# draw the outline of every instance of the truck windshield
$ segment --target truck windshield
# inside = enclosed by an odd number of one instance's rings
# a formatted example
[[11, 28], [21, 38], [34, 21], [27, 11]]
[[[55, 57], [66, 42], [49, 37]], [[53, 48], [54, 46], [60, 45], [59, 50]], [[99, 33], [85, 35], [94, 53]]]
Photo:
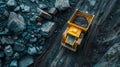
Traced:
[[76, 39], [77, 38], [73, 36], [68, 34], [67, 39], [67, 43], [71, 44], [70, 45], [74, 44], [74, 42]]

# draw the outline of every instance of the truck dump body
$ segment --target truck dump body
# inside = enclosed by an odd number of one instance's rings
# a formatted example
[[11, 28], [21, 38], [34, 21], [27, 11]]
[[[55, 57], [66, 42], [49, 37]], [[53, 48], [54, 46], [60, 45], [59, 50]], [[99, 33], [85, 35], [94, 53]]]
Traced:
[[75, 24], [79, 26], [81, 26], [85, 28], [87, 27], [89, 23], [85, 17], [81, 16], [77, 16], [73, 22]]
[[82, 41], [83, 37], [84, 36], [81, 37], [82, 34], [86, 34], [85, 33], [88, 29], [90, 26], [94, 16], [80, 11], [78, 10], [76, 10], [70, 19], [71, 20], [68, 20], [67, 24], [68, 22], [68, 26], [64, 33], [63, 32], [62, 46], [64, 46], [64, 47], [69, 49], [73, 51], [76, 51], [77, 47], [78, 44], [79, 46]]

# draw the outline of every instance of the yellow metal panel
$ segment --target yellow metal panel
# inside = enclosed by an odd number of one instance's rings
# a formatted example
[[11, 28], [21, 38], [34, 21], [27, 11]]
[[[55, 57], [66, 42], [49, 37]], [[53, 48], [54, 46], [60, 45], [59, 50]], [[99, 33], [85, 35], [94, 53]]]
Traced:
[[72, 26], [71, 26], [68, 31], [68, 34], [70, 34], [76, 37], [79, 37], [81, 33], [81, 30], [79, 28]]

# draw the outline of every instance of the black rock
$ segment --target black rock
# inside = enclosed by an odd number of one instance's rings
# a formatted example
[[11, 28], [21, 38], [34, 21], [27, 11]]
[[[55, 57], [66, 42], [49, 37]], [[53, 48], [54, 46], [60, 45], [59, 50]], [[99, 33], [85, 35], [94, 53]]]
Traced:
[[70, 7], [69, 0], [56, 0], [55, 5], [55, 7], [59, 9], [60, 10], [64, 10]]
[[14, 0], [8, 0], [7, 4], [8, 8], [9, 10], [10, 8], [10, 10], [15, 8], [17, 5], [16, 1]]
[[3, 36], [1, 40], [1, 43], [4, 44], [13, 44], [14, 43], [13, 39], [6, 37]]
[[28, 54], [33, 55], [37, 54], [37, 50], [36, 47], [29, 47], [28, 50]]
[[43, 46], [40, 46], [36, 47], [36, 48], [38, 52], [36, 53], [41, 54], [42, 52]]
[[19, 59], [20, 57], [20, 55], [17, 51], [13, 56], [14, 59]]
[[53, 8], [50, 8], [48, 12], [51, 14], [55, 15], [58, 11], [57, 10], [55, 7], [51, 7]]
[[52, 15], [51, 15], [45, 11], [39, 8], [37, 8], [37, 11], [39, 15], [40, 16], [46, 19], [51, 20], [52, 19]]
[[48, 21], [42, 25], [41, 28], [42, 35], [46, 37], [50, 37], [55, 29], [55, 23], [50, 21]]
[[13, 50], [11, 46], [12, 45], [9, 45], [5, 47], [4, 51], [6, 56], [12, 56], [13, 52]]
[[7, 25], [8, 28], [12, 31], [18, 34], [20, 33], [17, 33], [22, 31], [26, 28], [26, 24], [24, 22], [24, 18], [19, 14], [18, 16], [16, 13], [12, 12], [10, 12], [9, 21]]
[[17, 60], [13, 60], [12, 62], [11, 60], [10, 67], [18, 67], [18, 61]]
[[7, 35], [7, 34], [9, 30], [6, 28], [5, 29], [5, 30], [0, 32], [0, 35]]
[[19, 62], [19, 67], [27, 67], [33, 63], [34, 61], [34, 60], [32, 56], [25, 56], [22, 58], [21, 59]]
[[37, 41], [37, 38], [36, 37], [32, 37], [31, 39], [30, 37], [30, 42], [33, 43]]
[[20, 10], [20, 6], [18, 6], [13, 10], [15, 11], [19, 11]]
[[14, 46], [14, 50], [19, 51], [23, 51], [25, 49], [25, 45], [21, 42], [19, 40], [15, 42]]
[[30, 12], [30, 7], [24, 4], [22, 4], [20, 5], [22, 12]]
[[39, 3], [39, 8], [42, 9], [48, 8], [46, 7], [48, 6], [42, 3], [40, 5]]
[[4, 8], [6, 7], [0, 7], [0, 20], [6, 20], [8, 18], [9, 14], [8, 11]]
[[2, 51], [0, 51], [0, 58], [3, 57], [4, 57], [4, 52]]

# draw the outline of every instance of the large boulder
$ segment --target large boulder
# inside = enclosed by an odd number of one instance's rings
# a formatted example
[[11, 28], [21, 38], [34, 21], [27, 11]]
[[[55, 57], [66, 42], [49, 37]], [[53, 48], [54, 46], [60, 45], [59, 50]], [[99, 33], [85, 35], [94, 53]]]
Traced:
[[40, 16], [46, 19], [51, 20], [52, 18], [52, 16], [50, 14], [43, 10], [39, 8], [37, 8], [37, 11], [39, 15]]
[[55, 29], [55, 22], [48, 21], [42, 25], [41, 30], [41, 34], [46, 37], [50, 37], [54, 31]]
[[10, 14], [7, 26], [10, 30], [16, 33], [17, 33], [24, 30], [26, 28], [26, 24], [24, 22], [24, 18], [19, 14], [13, 13], [15, 12], [10, 12]]
[[8, 0], [7, 4], [8, 8], [10, 8], [11, 9], [16, 7], [17, 5], [16, 1], [14, 0]]
[[69, 0], [56, 0], [55, 5], [55, 7], [59, 9], [60, 10], [64, 10], [70, 7]]

